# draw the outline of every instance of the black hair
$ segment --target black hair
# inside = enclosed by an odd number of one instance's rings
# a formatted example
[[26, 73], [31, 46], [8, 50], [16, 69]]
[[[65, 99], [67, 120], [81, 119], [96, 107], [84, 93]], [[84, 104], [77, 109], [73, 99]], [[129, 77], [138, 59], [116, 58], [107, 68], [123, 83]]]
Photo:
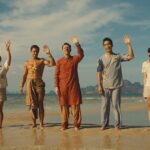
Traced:
[[149, 47], [147, 51], [148, 51], [149, 54], [150, 52], [150, 48]]
[[2, 57], [0, 55], [0, 63], [2, 61]]
[[69, 43], [65, 42], [62, 46], [62, 50], [63, 49], [64, 45], [68, 45], [71, 51], [71, 45]]
[[37, 49], [38, 53], [40, 50], [40, 49], [38, 45], [32, 45], [30, 49], [31, 52], [33, 48]]
[[109, 41], [113, 47], [113, 43], [112, 39], [108, 38], [110, 37], [105, 37], [103, 40], [103, 46], [105, 41]]

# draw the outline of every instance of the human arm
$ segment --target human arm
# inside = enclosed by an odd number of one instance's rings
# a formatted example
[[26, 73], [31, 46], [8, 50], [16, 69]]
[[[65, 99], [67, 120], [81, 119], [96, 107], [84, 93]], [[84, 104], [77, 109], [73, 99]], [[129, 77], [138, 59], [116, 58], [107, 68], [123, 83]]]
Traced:
[[53, 56], [50, 51], [50, 48], [46, 45], [44, 45], [43, 50], [47, 55], [49, 59], [50, 60], [44, 60], [44, 64], [49, 67], [55, 66], [56, 64], [55, 60]]
[[79, 63], [83, 58], [84, 56], [84, 52], [81, 46], [77, 37], [75, 36], [74, 35], [71, 39], [72, 43], [75, 44], [77, 51], [77, 53], [76, 58]]
[[27, 67], [27, 63], [25, 63], [23, 72], [20, 84], [20, 93], [22, 96], [23, 92], [23, 88], [26, 82], [28, 72]]
[[134, 52], [132, 46], [130, 37], [127, 35], [125, 35], [123, 39], [124, 43], [126, 44], [128, 49], [127, 58], [128, 61], [132, 60], [134, 57]]
[[57, 96], [60, 96], [59, 81], [59, 77], [60, 69], [59, 61], [57, 61], [55, 68], [55, 70], [54, 83], [55, 88], [54, 86], [55, 89], [55, 92]]

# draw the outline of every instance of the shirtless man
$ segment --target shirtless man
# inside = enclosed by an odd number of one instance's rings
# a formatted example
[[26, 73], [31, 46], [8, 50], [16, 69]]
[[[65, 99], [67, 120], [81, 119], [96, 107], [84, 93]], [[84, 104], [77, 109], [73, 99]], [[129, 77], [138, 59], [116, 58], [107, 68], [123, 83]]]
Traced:
[[23, 88], [26, 82], [26, 105], [28, 106], [32, 116], [32, 126], [33, 128], [36, 127], [36, 120], [38, 117], [38, 109], [39, 111], [40, 128], [42, 129], [43, 128], [44, 114], [44, 107], [43, 102], [45, 94], [45, 84], [42, 79], [44, 69], [45, 65], [49, 67], [55, 66], [56, 64], [54, 59], [52, 55], [48, 46], [46, 44], [43, 48], [43, 51], [46, 53], [49, 58], [49, 60], [48, 60], [41, 58], [38, 57], [39, 52], [40, 48], [36, 45], [32, 45], [30, 50], [32, 55], [31, 59], [27, 60], [24, 65], [24, 69], [21, 81], [20, 88], [20, 94], [24, 93], [23, 92]]

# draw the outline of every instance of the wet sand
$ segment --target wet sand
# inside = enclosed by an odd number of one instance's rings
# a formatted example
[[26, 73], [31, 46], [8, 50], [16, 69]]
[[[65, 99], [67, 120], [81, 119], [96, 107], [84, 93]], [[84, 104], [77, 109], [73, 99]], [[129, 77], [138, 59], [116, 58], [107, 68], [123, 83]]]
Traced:
[[[112, 126], [108, 129], [104, 131], [100, 131], [100, 125], [91, 122], [87, 123], [83, 123], [79, 131], [75, 131], [72, 124], [70, 126], [68, 130], [64, 131], [60, 131], [60, 122], [50, 122], [49, 124], [48, 117], [57, 117], [60, 115], [59, 112], [47, 112], [46, 114], [45, 127], [43, 131], [38, 127], [34, 129], [31, 128], [31, 121], [28, 112], [23, 110], [18, 111], [20, 112], [5, 112], [4, 128], [0, 130], [0, 150], [150, 150], [150, 127], [146, 126], [124, 126], [122, 130], [116, 131]], [[145, 103], [133, 105], [129, 105], [125, 103], [122, 108], [123, 112], [126, 112], [146, 109]], [[96, 113], [97, 110], [91, 108], [91, 110], [83, 110], [82, 114], [83, 113], [87, 115], [90, 113]]]

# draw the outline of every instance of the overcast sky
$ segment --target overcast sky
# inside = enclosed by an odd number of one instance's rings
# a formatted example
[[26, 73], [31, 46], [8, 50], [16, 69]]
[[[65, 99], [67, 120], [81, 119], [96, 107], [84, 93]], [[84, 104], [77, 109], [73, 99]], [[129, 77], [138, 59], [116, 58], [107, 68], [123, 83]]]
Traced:
[[[85, 59], [80, 63], [79, 68], [80, 83], [82, 88], [89, 85], [96, 85], [97, 80], [96, 77], [96, 72], [97, 60], [104, 52], [102, 45], [102, 39], [105, 37], [109, 37], [113, 39], [114, 45], [114, 51], [120, 53], [127, 53], [127, 47], [123, 44], [122, 39], [124, 34], [129, 34], [132, 40], [132, 44], [135, 52], [135, 59], [131, 62], [124, 63], [123, 66], [124, 79], [128, 79], [134, 82], [142, 82], [141, 65], [143, 61], [147, 59], [146, 52], [148, 47], [150, 47], [150, 20], [149, 11], [150, 1], [148, 0], [139, 1], [135, 0], [95, 0], [28, 0], [0, 0], [0, 55], [2, 55], [4, 62], [5, 58], [5, 52], [4, 41], [8, 39], [12, 40], [12, 45], [11, 49], [12, 55], [12, 65], [8, 74], [8, 83], [9, 81], [8, 91], [19, 91], [19, 84], [23, 67], [24, 61], [30, 58], [30, 46], [33, 44], [38, 44], [41, 48], [40, 56], [46, 58], [46, 56], [42, 51], [42, 47], [45, 43], [49, 45], [56, 60], [62, 56], [61, 46], [63, 42], [70, 42], [70, 37], [75, 34], [79, 39], [82, 46], [85, 52]], [[43, 78], [47, 86], [46, 88], [47, 92], [53, 89], [54, 68], [45, 68], [44, 76]], [[76, 54], [76, 50], [74, 45], [72, 45], [72, 54]]]

